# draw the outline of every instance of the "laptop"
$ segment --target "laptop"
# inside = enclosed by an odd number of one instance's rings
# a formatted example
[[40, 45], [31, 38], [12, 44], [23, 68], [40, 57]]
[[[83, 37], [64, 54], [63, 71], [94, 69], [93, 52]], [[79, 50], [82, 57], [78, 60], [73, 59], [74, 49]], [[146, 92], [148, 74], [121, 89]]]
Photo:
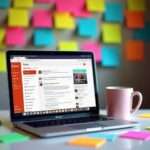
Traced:
[[10, 112], [11, 120], [14, 126], [28, 132], [43, 138], [82, 133], [115, 129], [134, 127], [137, 123], [135, 122], [119, 120], [115, 120], [99, 114], [100, 104], [99, 104], [96, 80], [95, 62], [94, 61], [93, 54], [89, 52], [67, 52], [45, 51], [8, 51], [7, 54], [8, 80], [9, 86], [10, 108]]

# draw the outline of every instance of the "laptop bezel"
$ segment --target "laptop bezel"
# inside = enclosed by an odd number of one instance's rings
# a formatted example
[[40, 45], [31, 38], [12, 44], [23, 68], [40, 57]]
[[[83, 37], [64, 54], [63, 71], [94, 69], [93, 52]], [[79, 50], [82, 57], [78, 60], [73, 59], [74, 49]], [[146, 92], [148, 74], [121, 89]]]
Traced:
[[[24, 122], [28, 121], [45, 120], [51, 120], [71, 118], [91, 117], [95, 116], [99, 116], [99, 101], [97, 85], [96, 72], [96, 65], [95, 63], [93, 54], [90, 52], [68, 52], [62, 51], [64, 52], [52, 51], [36, 51], [30, 50], [26, 51], [22, 50], [16, 51], [8, 50], [6, 55], [7, 59], [7, 73], [8, 81], [9, 95], [10, 113], [11, 121], [14, 122]], [[95, 109], [88, 111], [71, 112], [54, 114], [37, 115], [29, 116], [18, 116], [18, 115], [14, 113], [14, 108], [12, 92], [12, 86], [11, 69], [11, 61], [10, 63], [11, 56], [21, 56], [28, 55], [67, 55], [68, 57], [72, 55], [73, 56], [82, 57], [86, 55], [88, 56], [89, 55], [92, 61], [93, 75], [94, 84], [95, 92], [96, 105]]]

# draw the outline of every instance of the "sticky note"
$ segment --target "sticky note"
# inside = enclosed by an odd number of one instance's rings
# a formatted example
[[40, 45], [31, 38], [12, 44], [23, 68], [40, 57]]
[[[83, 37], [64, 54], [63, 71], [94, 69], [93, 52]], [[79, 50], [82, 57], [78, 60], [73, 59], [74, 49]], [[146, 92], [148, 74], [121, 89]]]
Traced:
[[73, 13], [79, 11], [84, 7], [85, 1], [86, 0], [68, 0], [70, 1], [66, 0], [56, 0], [56, 10], [60, 12], [69, 12]]
[[9, 46], [24, 46], [26, 43], [25, 29], [21, 28], [7, 28], [6, 31], [6, 44]]
[[107, 67], [116, 67], [120, 66], [121, 60], [121, 56], [119, 47], [111, 46], [102, 46], [102, 66]]
[[40, 29], [35, 29], [33, 35], [33, 39], [34, 45], [39, 47], [40, 45], [40, 47], [44, 46], [49, 47], [54, 46], [56, 42], [56, 39], [54, 34], [52, 30], [48, 29], [42, 29], [38, 28]]
[[105, 23], [102, 25], [102, 34], [103, 42], [106, 43], [119, 44], [123, 41], [122, 40], [121, 25], [117, 24]]
[[78, 51], [79, 50], [78, 43], [75, 41], [61, 41], [58, 43], [58, 47], [59, 51]]
[[97, 20], [94, 18], [80, 18], [79, 20], [78, 18], [77, 25], [77, 31], [80, 36], [84, 37], [88, 37], [97, 38], [99, 35], [99, 31], [97, 23]]
[[132, 61], [140, 61], [144, 60], [144, 42], [142, 41], [134, 40], [130, 40], [126, 42], [125, 47], [125, 55], [127, 60]]
[[122, 23], [124, 19], [124, 11], [123, 4], [122, 3], [108, 2], [106, 4], [106, 10], [104, 16], [106, 21], [114, 22], [118, 22]]
[[34, 0], [13, 0], [13, 6], [19, 8], [32, 8], [34, 4], [33, 1]]
[[28, 10], [24, 9], [17, 9], [11, 8], [13, 9], [9, 9], [8, 14], [8, 26], [11, 27], [28, 27], [29, 25], [29, 17]]
[[5, 51], [0, 51], [0, 72], [6, 72], [6, 55]]
[[97, 138], [101, 138], [105, 139], [109, 141], [115, 141], [117, 139], [118, 135], [117, 134], [103, 133], [93, 133], [88, 136], [90, 137]]
[[71, 145], [77, 146], [90, 147], [97, 148], [102, 146], [104, 146], [102, 145], [106, 143], [105, 139], [101, 139], [86, 137], [78, 137], [71, 139], [68, 143]]
[[140, 11], [126, 11], [126, 26], [129, 28], [133, 29], [140, 28], [144, 28], [145, 21], [143, 20], [145, 20], [144, 17], [145, 19], [144, 15], [145, 17], [144, 12]]
[[37, 9], [33, 11], [32, 18], [32, 23], [33, 27], [38, 28], [47, 28], [52, 27], [52, 16], [49, 10], [39, 9]]
[[142, 140], [150, 140], [150, 132], [142, 131], [130, 131], [121, 135], [120, 136], [120, 137], [125, 138], [133, 139]]
[[146, 1], [144, 0], [137, 0], [139, 1], [135, 0], [128, 0], [127, 2], [127, 6], [128, 10], [137, 11], [145, 11], [146, 9]]
[[143, 113], [145, 114], [140, 114], [139, 117], [142, 118], [150, 118], [150, 113]]
[[101, 47], [99, 43], [94, 41], [88, 41], [83, 43], [82, 42], [81, 49], [81, 50], [86, 51], [93, 52], [94, 56], [94, 59], [97, 61], [95, 62], [100, 62], [101, 60]]
[[1, 9], [5, 9], [10, 7], [10, 0], [0, 0], [0, 7]]
[[0, 28], [0, 44], [4, 42], [3, 41], [5, 36], [5, 29], [4, 28]]
[[54, 15], [54, 20], [55, 28], [58, 29], [75, 29], [75, 20], [73, 16], [71, 16], [71, 14], [67, 12], [61, 12], [63, 13], [57, 12], [55, 12]]
[[105, 0], [86, 0], [86, 7], [88, 11], [95, 12], [104, 12], [105, 10]]
[[10, 134], [1, 135], [0, 138], [0, 143], [4, 143], [7, 144], [19, 142], [26, 141], [30, 139], [29, 137], [18, 133], [8, 133]]

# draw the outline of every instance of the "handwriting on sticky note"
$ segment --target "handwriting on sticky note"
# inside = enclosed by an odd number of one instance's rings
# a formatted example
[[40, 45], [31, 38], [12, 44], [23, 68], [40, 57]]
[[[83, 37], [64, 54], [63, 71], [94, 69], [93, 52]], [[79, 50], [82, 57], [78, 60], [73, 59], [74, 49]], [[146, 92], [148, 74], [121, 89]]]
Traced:
[[101, 47], [99, 43], [97, 42], [92, 41], [88, 41], [83, 43], [82, 42], [81, 48], [82, 50], [87, 51], [93, 52], [95, 60], [97, 61], [95, 62], [100, 62], [101, 60]]
[[34, 5], [33, 0], [24, 0], [26, 1], [18, 0], [13, 0], [14, 6], [18, 8], [29, 8], [33, 7], [33, 3]]
[[78, 51], [79, 50], [78, 45], [79, 44], [75, 41], [61, 41], [58, 43], [58, 47], [59, 51]]
[[103, 139], [101, 139], [86, 137], [77, 137], [72, 139], [68, 142], [70, 145], [78, 146], [89, 147], [94, 147], [95, 148], [100, 147], [107, 142]]
[[27, 10], [25, 9], [18, 9], [12, 8], [14, 9], [9, 9], [8, 14], [8, 26], [11, 27], [28, 27], [29, 25], [29, 15]]
[[103, 42], [106, 43], [120, 44], [122, 41], [121, 27], [122, 26], [118, 24], [104, 23], [102, 26], [102, 34]]
[[6, 72], [6, 56], [4, 55], [6, 55], [5, 51], [0, 51], [0, 72]]

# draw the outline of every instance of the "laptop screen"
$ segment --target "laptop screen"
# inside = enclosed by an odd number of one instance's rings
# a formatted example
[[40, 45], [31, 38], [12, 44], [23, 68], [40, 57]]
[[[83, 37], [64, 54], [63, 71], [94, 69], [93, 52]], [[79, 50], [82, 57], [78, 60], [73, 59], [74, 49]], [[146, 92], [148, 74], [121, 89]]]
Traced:
[[27, 55], [11, 55], [10, 60], [10, 68], [12, 88], [13, 110], [15, 114], [20, 114], [23, 116], [41, 115], [50, 114], [54, 114], [72, 112], [91, 111], [89, 110], [96, 107], [95, 87], [94, 83], [93, 68], [92, 59], [90, 55], [85, 55], [79, 56], [73, 55], [67, 56], [69, 55], [37, 55], [35, 54], [31, 55]]

